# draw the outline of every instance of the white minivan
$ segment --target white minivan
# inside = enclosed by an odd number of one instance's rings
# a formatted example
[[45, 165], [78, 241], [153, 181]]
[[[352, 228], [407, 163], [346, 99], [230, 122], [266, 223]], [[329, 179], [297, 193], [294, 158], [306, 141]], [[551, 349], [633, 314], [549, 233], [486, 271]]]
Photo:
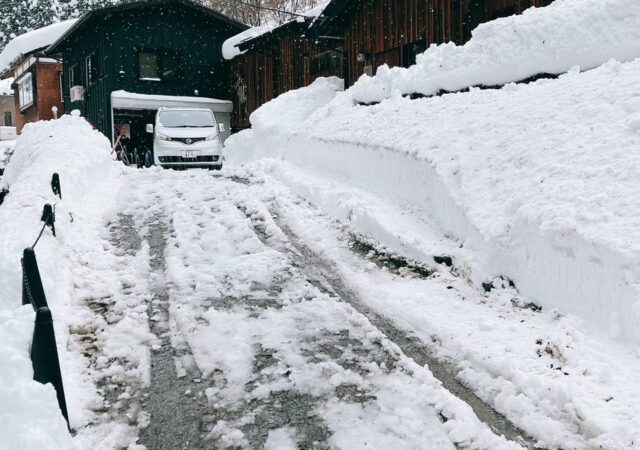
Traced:
[[156, 115], [155, 127], [151, 124], [146, 125], [146, 131], [154, 134], [153, 141], [153, 160], [155, 165], [167, 168], [198, 168], [221, 169], [223, 164], [222, 153], [222, 140], [221, 135], [224, 131], [224, 124], [218, 124], [212, 111], [206, 108], [172, 107], [160, 107]]

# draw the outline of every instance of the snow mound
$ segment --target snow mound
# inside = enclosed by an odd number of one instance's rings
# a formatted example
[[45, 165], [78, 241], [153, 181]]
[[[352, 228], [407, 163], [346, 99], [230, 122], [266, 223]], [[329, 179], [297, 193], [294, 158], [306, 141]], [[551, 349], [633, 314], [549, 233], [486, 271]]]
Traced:
[[572, 71], [556, 80], [543, 80], [526, 85], [510, 85], [498, 90], [479, 90], [418, 100], [397, 97], [366, 108], [338, 99], [306, 120], [303, 131], [290, 138], [285, 159], [297, 165], [352, 182], [388, 198], [407, 202], [434, 216], [446, 231], [462, 241], [477, 284], [500, 274], [513, 279], [521, 292], [546, 307], [573, 313], [596, 323], [616, 336], [640, 340], [640, 269], [640, 209], [634, 199], [640, 196], [637, 169], [640, 165], [637, 147], [640, 143], [640, 96], [634, 93], [633, 85], [640, 75], [640, 60], [628, 63], [611, 62], [588, 72]]
[[[33, 374], [29, 353], [34, 316], [31, 306], [21, 306], [21, 276], [20, 259], [24, 248], [32, 246], [42, 226], [41, 216], [44, 203], [56, 204], [56, 238], [47, 229], [35, 249], [48, 303], [52, 311], [72, 427], [80, 412], [78, 406], [87, 396], [77, 371], [70, 369], [82, 367], [82, 356], [67, 350], [68, 325], [76, 311], [69, 304], [74, 287], [70, 281], [67, 252], [70, 246], [85, 242], [85, 249], [97, 243], [87, 238], [87, 231], [99, 227], [110, 205], [109, 198], [114, 189], [114, 164], [111, 157], [109, 141], [82, 118], [65, 116], [55, 121], [44, 121], [28, 124], [16, 144], [15, 151], [6, 168], [1, 185], [11, 191], [0, 207], [0, 330], [0, 404], [4, 405], [0, 414], [0, 435], [7, 448], [34, 449], [71, 449], [66, 423], [59, 410], [54, 389], [51, 385], [42, 385], [32, 380]], [[53, 172], [59, 173], [62, 187], [62, 200], [52, 193], [51, 182]]]
[[545, 8], [529, 8], [523, 14], [500, 19], [480, 25], [473, 31], [471, 40], [464, 45], [458, 46], [452, 43], [433, 45], [423, 54], [418, 56], [416, 65], [407, 69], [380, 67], [374, 77], [362, 76], [350, 91], [355, 101], [366, 103], [376, 102], [391, 96], [394, 91], [404, 94], [418, 93], [431, 96], [441, 91], [456, 91], [476, 85], [494, 86], [523, 80], [538, 74], [560, 74], [577, 65], [583, 70], [595, 68], [612, 58], [622, 61], [629, 61], [640, 56], [640, 2], [633, 0], [558, 0]]
[[[224, 157], [234, 162], [239, 162], [246, 159], [253, 159], [265, 157], [279, 158], [283, 152], [289, 137], [300, 130], [306, 118], [319, 108], [328, 103], [344, 88], [343, 80], [337, 77], [317, 78], [310, 86], [287, 92], [262, 106], [252, 113], [250, 119], [253, 128], [234, 135], [227, 140], [226, 145], [230, 150]], [[252, 142], [260, 142], [259, 146], [253, 146]]]
[[0, 55], [0, 72], [8, 69], [10, 65], [23, 56], [39, 49], [47, 47], [53, 43], [75, 24], [78, 19], [72, 19], [50, 25], [21, 35], [10, 41]]

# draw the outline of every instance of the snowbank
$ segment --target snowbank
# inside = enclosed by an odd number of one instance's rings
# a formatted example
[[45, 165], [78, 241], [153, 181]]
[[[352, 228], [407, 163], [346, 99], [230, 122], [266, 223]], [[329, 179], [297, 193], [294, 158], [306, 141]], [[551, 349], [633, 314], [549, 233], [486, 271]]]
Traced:
[[[54, 389], [51, 385], [41, 385], [32, 380], [33, 373], [29, 353], [34, 314], [30, 306], [21, 307], [21, 277], [20, 260], [23, 249], [32, 245], [40, 230], [42, 209], [45, 203], [56, 204], [56, 238], [47, 229], [35, 249], [48, 302], [53, 314], [54, 324], [72, 425], [82, 425], [78, 406], [91, 397], [84, 382], [78, 378], [85, 366], [81, 355], [67, 350], [68, 323], [76, 312], [70, 303], [73, 288], [67, 254], [71, 248], [77, 252], [82, 245], [85, 250], [96, 242], [89, 239], [92, 231], [103, 225], [103, 218], [112, 205], [111, 197], [117, 186], [108, 140], [81, 118], [65, 116], [58, 120], [28, 124], [24, 129], [2, 179], [2, 187], [8, 187], [10, 193], [0, 207], [0, 339], [0, 404], [5, 405], [0, 412], [0, 435], [7, 448], [34, 449], [44, 448], [67, 449], [72, 446], [65, 422], [59, 411]], [[53, 172], [60, 174], [63, 199], [55, 197], [50, 185]]]
[[74, 25], [77, 19], [72, 19], [50, 25], [21, 35], [11, 40], [0, 54], [0, 72], [8, 69], [10, 65], [23, 56], [39, 49], [49, 46], [65, 33], [69, 29]]
[[507, 17], [483, 24], [473, 31], [471, 40], [461, 47], [451, 43], [431, 47], [417, 58], [417, 64], [407, 69], [380, 67], [374, 77], [362, 76], [349, 92], [357, 102], [370, 103], [390, 97], [394, 91], [404, 94], [420, 93], [426, 95], [432, 95], [442, 90], [455, 91], [478, 85], [493, 86], [523, 80], [540, 73], [560, 74], [577, 65], [583, 70], [595, 68], [612, 58], [622, 61], [629, 61], [640, 56], [640, 2], [632, 0], [558, 0], [545, 8], [530, 8], [521, 15]]
[[547, 307], [575, 313], [609, 330], [614, 335], [640, 340], [640, 307], [638, 287], [640, 282], [640, 210], [634, 200], [640, 193], [636, 172], [640, 158], [635, 150], [640, 142], [640, 96], [634, 95], [634, 83], [640, 75], [640, 61], [621, 63], [612, 61], [597, 69], [582, 73], [573, 71], [553, 81], [545, 80], [527, 85], [509, 85], [499, 90], [480, 90], [415, 101], [397, 97], [369, 107], [353, 105], [344, 95], [315, 113], [305, 123], [304, 131], [290, 138], [285, 159], [297, 165], [360, 185], [389, 199], [409, 203], [434, 216], [446, 232], [461, 240], [477, 283], [501, 274], [511, 278], [525, 295]]
[[[308, 87], [290, 91], [283, 94], [259, 108], [251, 114], [250, 119], [252, 129], [241, 132], [230, 137], [225, 144], [228, 150], [225, 155], [225, 159], [235, 162], [266, 157], [277, 158], [281, 156], [290, 136], [301, 130], [304, 120], [321, 106], [326, 104], [332, 100], [338, 92], [343, 90], [344, 86], [343, 80], [336, 77], [318, 78]], [[260, 136], [259, 140], [253, 141], [254, 132]], [[254, 142], [260, 143], [254, 146]]]

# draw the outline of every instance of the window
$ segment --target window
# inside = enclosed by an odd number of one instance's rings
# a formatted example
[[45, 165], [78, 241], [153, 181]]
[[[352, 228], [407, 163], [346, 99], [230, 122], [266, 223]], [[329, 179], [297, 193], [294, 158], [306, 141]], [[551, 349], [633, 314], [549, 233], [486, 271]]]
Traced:
[[173, 110], [161, 111], [158, 117], [158, 121], [163, 127], [172, 128], [192, 128], [215, 127], [214, 117], [211, 111], [205, 110], [192, 110], [186, 109], [184, 110]]
[[18, 87], [19, 101], [19, 105], [21, 110], [25, 109], [30, 106], [34, 104], [34, 94], [33, 77], [31, 73], [28, 73], [20, 79], [17, 83]]
[[63, 104], [64, 102], [64, 98], [63, 79], [63, 73], [61, 70], [58, 75], [59, 79], [60, 96], [60, 100]]
[[176, 82], [181, 81], [182, 75], [182, 55], [176, 52], [166, 51], [162, 52], [144, 51], [139, 53], [139, 76], [140, 80], [151, 81]]
[[338, 73], [342, 66], [342, 54], [335, 50], [331, 50], [319, 54], [312, 57], [311, 72], [313, 75], [324, 74], [331, 74]]
[[99, 75], [99, 70], [97, 54], [93, 53], [86, 57], [86, 75], [87, 79], [86, 81], [87, 87], [92, 85], [98, 81]]
[[427, 48], [426, 40], [421, 40], [419, 41], [413, 42], [404, 46], [404, 67], [409, 67], [416, 64], [416, 59], [417, 55], [425, 52]]
[[82, 83], [81, 82], [80, 65], [74, 65], [69, 69], [68, 74], [69, 88], [71, 88]]
[[10, 111], [6, 111], [5, 113], [4, 111], [4, 126], [9, 126], [9, 127], [13, 125], [12, 118], [12, 114]]
[[157, 54], [149, 52], [139, 52], [139, 65], [140, 79], [145, 80], [157, 81], [161, 81], [160, 74], [159, 59]]

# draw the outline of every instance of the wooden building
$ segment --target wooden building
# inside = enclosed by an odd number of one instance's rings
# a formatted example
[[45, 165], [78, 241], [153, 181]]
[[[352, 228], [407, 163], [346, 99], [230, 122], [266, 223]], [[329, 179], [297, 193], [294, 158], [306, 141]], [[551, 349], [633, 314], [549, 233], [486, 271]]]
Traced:
[[238, 50], [246, 53], [234, 59], [234, 71], [236, 78], [235, 108], [236, 112], [237, 128], [249, 127], [249, 114], [260, 106], [282, 93], [308, 85], [318, 77], [335, 76], [342, 77], [345, 69], [343, 54], [333, 41], [312, 39], [309, 34], [314, 18], [301, 18], [287, 23], [267, 33], [245, 40], [238, 45]]
[[264, 35], [243, 41], [236, 47], [246, 53], [234, 58], [237, 91], [236, 104], [242, 111], [239, 126], [249, 126], [248, 117], [257, 107], [283, 92], [308, 85], [319, 76], [336, 75], [344, 79], [347, 87], [351, 85], [363, 74], [374, 75], [378, 66], [383, 65], [408, 67], [415, 63], [417, 54], [424, 52], [430, 45], [451, 42], [462, 44], [470, 39], [472, 30], [483, 22], [519, 13], [532, 6], [539, 7], [549, 5], [554, 0], [332, 0], [319, 17], [302, 21], [297, 20]]
[[[152, 123], [157, 109], [158, 99], [166, 100], [166, 106], [187, 106], [175, 104], [181, 99], [190, 104], [208, 100], [232, 100], [232, 77], [230, 64], [222, 58], [221, 46], [226, 39], [244, 30], [246, 26], [198, 3], [188, 0], [148, 0], [124, 3], [88, 12], [47, 50], [47, 55], [55, 55], [64, 60], [64, 71], [62, 83], [65, 102], [81, 112], [97, 129], [113, 139], [116, 124], [127, 129], [131, 144], [142, 151], [151, 147], [151, 136], [145, 132], [145, 123]], [[111, 104], [117, 97], [120, 107]], [[144, 108], [145, 99], [150, 105]]]
[[[0, 55], [0, 79], [13, 78], [14, 82], [12, 86], [14, 93], [15, 113], [13, 121], [19, 134], [26, 123], [52, 119], [56, 116], [64, 113], [65, 107], [61, 90], [62, 62], [58, 59], [45, 56], [44, 51], [52, 42], [74, 24], [74, 19], [45, 27], [19, 36], [11, 40]], [[3, 123], [7, 122], [7, 112], [4, 112]]]

